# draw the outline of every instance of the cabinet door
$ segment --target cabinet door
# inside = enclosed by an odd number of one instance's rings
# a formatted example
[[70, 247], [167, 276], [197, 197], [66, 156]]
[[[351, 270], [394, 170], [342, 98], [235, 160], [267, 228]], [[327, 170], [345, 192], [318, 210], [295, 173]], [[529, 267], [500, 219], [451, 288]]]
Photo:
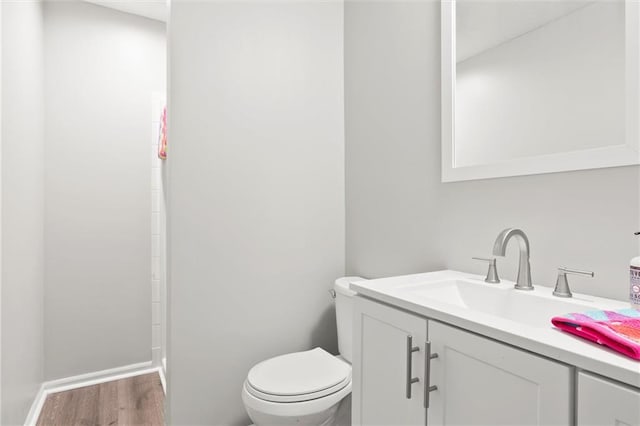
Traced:
[[[417, 425], [424, 426], [426, 421], [426, 410], [423, 404], [424, 356], [427, 328], [426, 319], [356, 296], [354, 303], [354, 346], [353, 361], [352, 416], [354, 425]], [[412, 341], [412, 346], [419, 349], [414, 352], [408, 351], [407, 342], [410, 336]], [[410, 398], [407, 393], [407, 379], [418, 378], [415, 383], [409, 383]], [[407, 376], [409, 366], [412, 376]]]
[[640, 426], [640, 390], [615, 383], [580, 371], [578, 375], [578, 394], [577, 425], [582, 426]]
[[544, 425], [571, 425], [571, 368], [474, 334], [429, 320], [429, 335], [432, 345], [432, 351], [439, 356], [431, 360], [431, 384], [438, 387], [431, 393], [428, 414], [428, 426], [445, 425], [461, 425], [468, 426], [485, 425], [489, 426]]

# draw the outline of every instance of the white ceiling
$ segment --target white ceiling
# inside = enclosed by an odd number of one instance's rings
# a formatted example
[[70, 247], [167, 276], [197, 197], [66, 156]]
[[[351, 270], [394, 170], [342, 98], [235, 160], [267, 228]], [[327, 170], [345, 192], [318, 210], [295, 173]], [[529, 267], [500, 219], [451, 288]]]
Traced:
[[84, 0], [84, 1], [98, 5], [137, 15], [164, 22], [168, 21], [167, 20], [168, 11], [167, 0]]
[[558, 19], [584, 7], [594, 0], [526, 1], [494, 0], [458, 0], [456, 8], [456, 51], [457, 63], [488, 49], [492, 48]]

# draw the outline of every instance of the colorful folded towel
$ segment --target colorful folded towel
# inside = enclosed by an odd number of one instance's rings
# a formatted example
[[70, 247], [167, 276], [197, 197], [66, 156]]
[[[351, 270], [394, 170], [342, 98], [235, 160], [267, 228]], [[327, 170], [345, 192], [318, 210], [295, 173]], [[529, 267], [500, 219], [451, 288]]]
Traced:
[[562, 330], [608, 347], [632, 358], [640, 360], [640, 311], [629, 308], [615, 311], [598, 310], [579, 313], [572, 313], [552, 318], [553, 325]]

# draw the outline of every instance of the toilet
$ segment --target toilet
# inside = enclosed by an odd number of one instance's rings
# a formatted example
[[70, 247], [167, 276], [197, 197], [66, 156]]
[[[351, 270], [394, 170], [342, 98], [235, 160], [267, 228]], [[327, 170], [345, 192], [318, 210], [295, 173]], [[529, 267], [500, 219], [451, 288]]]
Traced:
[[258, 363], [250, 369], [242, 389], [242, 399], [247, 412], [256, 426], [281, 426], [294, 425], [325, 426], [334, 425], [340, 406], [351, 393], [352, 329], [352, 308], [354, 292], [349, 289], [349, 283], [364, 280], [359, 277], [345, 277], [336, 279], [332, 294], [335, 300], [339, 356], [334, 356], [320, 348], [277, 356]]

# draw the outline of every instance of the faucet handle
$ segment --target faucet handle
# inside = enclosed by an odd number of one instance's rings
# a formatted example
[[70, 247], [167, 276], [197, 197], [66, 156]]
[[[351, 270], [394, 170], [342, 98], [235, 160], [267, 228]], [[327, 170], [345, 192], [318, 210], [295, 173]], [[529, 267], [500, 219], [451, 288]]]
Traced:
[[496, 258], [486, 258], [474, 257], [471, 259], [487, 262], [489, 265], [487, 275], [484, 281], [488, 283], [501, 283], [497, 271], [496, 262]]
[[594, 272], [590, 271], [577, 270], [564, 267], [558, 267], [558, 275], [556, 285], [553, 294], [555, 296], [568, 298], [573, 297], [569, 287], [567, 276], [567, 274], [580, 275], [594, 277]]
[[587, 271], [572, 269], [564, 267], [559, 267], [558, 269], [559, 273], [570, 274], [579, 275], [583, 275], [587, 276], [594, 277], [595, 273], [591, 271]]

